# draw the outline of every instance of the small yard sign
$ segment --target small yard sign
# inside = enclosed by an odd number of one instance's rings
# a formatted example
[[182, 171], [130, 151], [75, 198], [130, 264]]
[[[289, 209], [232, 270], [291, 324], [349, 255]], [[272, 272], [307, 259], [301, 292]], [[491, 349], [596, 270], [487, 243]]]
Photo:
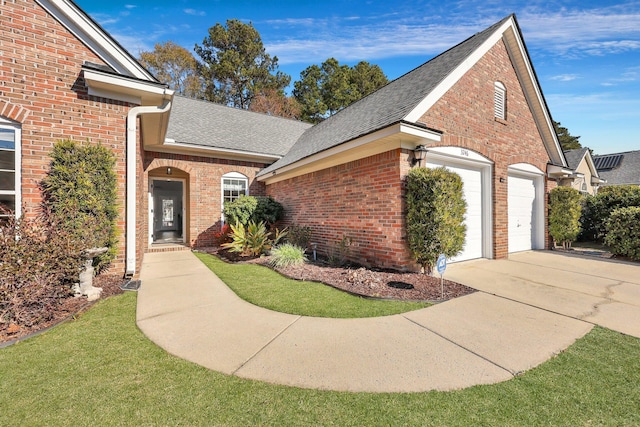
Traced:
[[445, 255], [444, 254], [440, 254], [437, 260], [436, 266], [437, 270], [441, 277], [441, 299], [444, 300], [444, 292], [443, 279], [443, 275], [446, 269], [446, 264], [447, 264]]

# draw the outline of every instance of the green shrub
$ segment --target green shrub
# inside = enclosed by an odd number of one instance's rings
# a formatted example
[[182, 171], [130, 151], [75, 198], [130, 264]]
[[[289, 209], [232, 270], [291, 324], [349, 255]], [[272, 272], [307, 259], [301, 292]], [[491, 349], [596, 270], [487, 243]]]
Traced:
[[623, 185], [621, 186], [606, 186], [599, 189], [597, 195], [587, 197], [582, 213], [581, 223], [583, 231], [580, 237], [581, 240], [596, 241], [602, 241], [606, 234], [606, 222], [614, 209], [626, 207], [640, 206], [640, 187], [632, 185]]
[[407, 176], [407, 190], [406, 194], [407, 206], [406, 229], [410, 249], [417, 262], [430, 274], [440, 253], [450, 258], [460, 253], [464, 244], [466, 229], [464, 218], [466, 211], [466, 203], [463, 197], [462, 181], [459, 175], [444, 168], [429, 169], [425, 168], [413, 168]]
[[270, 261], [271, 265], [277, 268], [303, 264], [307, 259], [304, 248], [290, 243], [285, 243], [273, 248], [271, 252], [272, 259]]
[[246, 226], [251, 221], [256, 223], [263, 222], [269, 227], [281, 219], [284, 211], [283, 206], [272, 198], [263, 196], [242, 196], [231, 202], [226, 202], [223, 210], [227, 222], [231, 224], [239, 223]]
[[640, 207], [626, 207], [614, 210], [605, 224], [606, 236], [604, 240], [614, 254], [628, 257], [636, 260], [640, 260]]
[[306, 249], [309, 245], [312, 235], [312, 231], [310, 227], [304, 226], [293, 225], [288, 228], [288, 233], [287, 240], [294, 245], [301, 247]]
[[349, 258], [351, 249], [352, 242], [351, 238], [345, 235], [340, 240], [329, 245], [327, 252], [327, 260], [330, 266], [337, 267], [344, 266], [347, 262]]
[[73, 282], [77, 280], [82, 267], [82, 260], [80, 254], [82, 248], [77, 237], [55, 223], [48, 223], [44, 217], [29, 220], [24, 215], [21, 219], [10, 218], [0, 225], [0, 330], [6, 329], [10, 323], [28, 327], [51, 320], [57, 306], [66, 298], [70, 296]]
[[580, 221], [582, 206], [581, 202], [582, 198], [578, 190], [570, 187], [557, 187], [551, 190], [549, 197], [549, 233], [557, 243], [561, 243], [564, 249], [571, 247], [571, 242], [575, 241], [580, 231]]
[[244, 256], [258, 256], [264, 254], [274, 246], [278, 244], [281, 239], [287, 234], [286, 230], [275, 230], [273, 239], [271, 238], [264, 222], [257, 223], [250, 220], [246, 227], [240, 223], [231, 226], [231, 242], [222, 244], [222, 247], [226, 248], [233, 252], [239, 253]]
[[117, 176], [115, 172], [116, 157], [108, 148], [98, 145], [80, 144], [70, 140], [56, 142], [50, 155], [52, 159], [49, 172], [42, 182], [44, 210], [52, 216], [52, 220], [63, 230], [75, 238], [83, 241], [84, 248], [99, 247], [109, 247], [109, 252], [95, 258], [94, 265], [99, 271], [107, 267], [114, 258], [117, 250], [117, 221], [118, 217], [117, 194]]

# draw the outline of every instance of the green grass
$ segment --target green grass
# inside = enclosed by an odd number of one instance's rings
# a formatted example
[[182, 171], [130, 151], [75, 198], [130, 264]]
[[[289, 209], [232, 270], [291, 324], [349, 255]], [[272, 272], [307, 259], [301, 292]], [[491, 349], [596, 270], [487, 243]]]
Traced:
[[206, 265], [240, 297], [253, 304], [276, 311], [299, 315], [319, 317], [348, 318], [371, 317], [391, 315], [428, 307], [429, 303], [369, 299], [355, 296], [322, 284], [315, 282], [291, 280], [266, 267], [252, 264], [232, 264], [226, 263], [214, 256], [202, 253], [196, 253], [197, 257]]
[[425, 426], [584, 426], [588, 425], [637, 426], [640, 420], [640, 340], [598, 327], [556, 358], [508, 382], [458, 391], [403, 394], [347, 393], [300, 389], [235, 378], [211, 371], [169, 355], [146, 339], [135, 326], [136, 293], [127, 293], [99, 303], [77, 320], [61, 325], [42, 335], [0, 350], [0, 426], [146, 426], [150, 425], [217, 426], [297, 426], [301, 425], [376, 426], [414, 425]]

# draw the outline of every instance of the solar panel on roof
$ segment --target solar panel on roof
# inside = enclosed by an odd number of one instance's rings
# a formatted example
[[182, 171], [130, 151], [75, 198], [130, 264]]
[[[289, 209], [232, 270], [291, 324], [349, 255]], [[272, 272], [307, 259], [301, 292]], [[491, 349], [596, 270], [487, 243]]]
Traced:
[[594, 163], [597, 170], [612, 169], [618, 167], [623, 158], [623, 154], [617, 154], [613, 155], [598, 156], [594, 159]]

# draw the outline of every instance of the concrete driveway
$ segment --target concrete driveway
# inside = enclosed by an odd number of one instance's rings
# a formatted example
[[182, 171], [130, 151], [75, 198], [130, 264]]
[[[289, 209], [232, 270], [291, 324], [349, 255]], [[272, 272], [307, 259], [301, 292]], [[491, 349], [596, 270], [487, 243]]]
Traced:
[[507, 380], [542, 363], [565, 349], [597, 324], [640, 337], [640, 266], [594, 259], [573, 257], [551, 252], [530, 252], [515, 254], [503, 261], [483, 260], [448, 265], [445, 277], [475, 287], [479, 292], [416, 311], [385, 317], [358, 319], [329, 319], [279, 313], [255, 306], [239, 298], [190, 252], [146, 253], [141, 272], [142, 286], [138, 294], [137, 325], [150, 339], [172, 354], [226, 374], [291, 386], [330, 390], [380, 392], [408, 392], [458, 389], [480, 384], [489, 384]]
[[530, 251], [511, 254], [508, 260], [477, 260], [449, 265], [445, 273], [445, 278], [470, 286], [486, 293], [522, 303], [554, 313], [595, 324], [640, 338], [640, 264], [625, 262], [547, 251]]

